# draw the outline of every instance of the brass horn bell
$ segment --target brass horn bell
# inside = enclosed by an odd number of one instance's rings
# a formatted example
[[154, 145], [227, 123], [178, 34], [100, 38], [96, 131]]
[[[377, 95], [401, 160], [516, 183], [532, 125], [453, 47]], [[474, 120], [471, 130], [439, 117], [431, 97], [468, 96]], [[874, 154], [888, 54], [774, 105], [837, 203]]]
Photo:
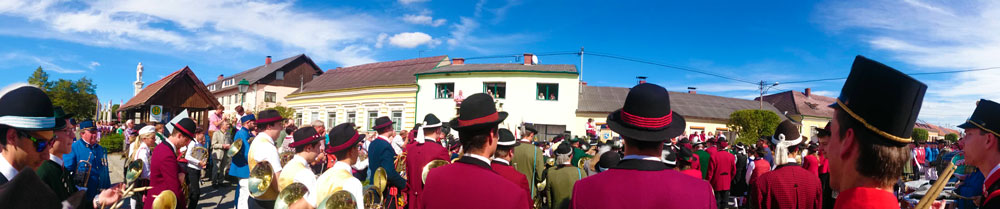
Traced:
[[248, 189], [252, 197], [258, 198], [266, 193], [271, 185], [271, 181], [273, 180], [273, 170], [269, 162], [265, 161], [257, 163], [251, 171], [248, 180]]
[[448, 163], [450, 162], [443, 160], [432, 160], [424, 166], [422, 170], [421, 179], [423, 184], [426, 184], [426, 180], [430, 170], [439, 167], [450, 164]]
[[301, 199], [309, 192], [308, 188], [303, 183], [296, 182], [286, 186], [278, 195], [273, 209], [288, 209], [290, 205]]
[[328, 197], [318, 204], [318, 209], [355, 209], [357, 204], [357, 200], [355, 199], [353, 195], [345, 190], [340, 190], [333, 193]]

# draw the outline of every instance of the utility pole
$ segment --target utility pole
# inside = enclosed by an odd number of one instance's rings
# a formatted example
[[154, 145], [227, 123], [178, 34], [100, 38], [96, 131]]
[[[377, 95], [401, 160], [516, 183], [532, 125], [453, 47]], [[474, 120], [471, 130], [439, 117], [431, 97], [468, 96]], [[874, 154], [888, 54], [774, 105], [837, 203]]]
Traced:
[[765, 86], [765, 81], [761, 80], [759, 83], [760, 97], [758, 98], [759, 100], [759, 109], [763, 110], [763, 97], [767, 90], [768, 90], [773, 87], [778, 85], [779, 84], [778, 82], [774, 82], [773, 84]]
[[578, 93], [581, 94], [582, 94], [583, 90], [583, 67], [584, 51], [584, 47], [581, 47], [579, 55], [580, 55], [580, 68], [579, 72]]

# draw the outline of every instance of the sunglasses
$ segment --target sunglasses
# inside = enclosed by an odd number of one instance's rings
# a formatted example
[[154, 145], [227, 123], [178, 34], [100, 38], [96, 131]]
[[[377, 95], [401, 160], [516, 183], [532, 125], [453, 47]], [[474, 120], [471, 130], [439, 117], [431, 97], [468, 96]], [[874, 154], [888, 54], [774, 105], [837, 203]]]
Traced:
[[26, 132], [19, 132], [19, 135], [21, 135], [21, 137], [25, 137], [31, 140], [33, 144], [35, 147], [35, 151], [37, 152], [41, 152], [45, 150], [51, 143], [48, 142], [53, 141], [57, 138], [57, 135], [52, 135], [54, 136], [50, 139], [41, 139], [34, 136]]

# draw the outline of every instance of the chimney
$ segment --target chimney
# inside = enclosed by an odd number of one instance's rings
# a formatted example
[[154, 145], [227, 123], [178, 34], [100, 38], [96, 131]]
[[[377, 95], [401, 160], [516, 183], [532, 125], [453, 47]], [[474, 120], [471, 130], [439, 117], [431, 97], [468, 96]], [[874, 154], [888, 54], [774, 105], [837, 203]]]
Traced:
[[688, 93], [691, 94], [696, 94], [696, 88], [694, 87], [688, 87], [687, 90], [688, 88]]
[[582, 82], [580, 83], [584, 86], [587, 86], [587, 82], [580, 81]]
[[464, 58], [453, 58], [452, 60], [452, 64], [455, 65], [464, 65]]
[[535, 58], [533, 54], [529, 53], [525, 53], [523, 56], [524, 60], [524, 65], [530, 65], [534, 64], [534, 60]]
[[271, 56], [266, 56], [265, 65], [267, 65], [271, 64], [272, 61]]
[[639, 76], [635, 77], [638, 79], [638, 84], [642, 84], [646, 83], [646, 81], [647, 77], [645, 76]]
[[809, 97], [811, 94], [811, 88], [805, 88], [805, 89], [804, 93], [806, 97]]
[[221, 74], [217, 77], [217, 81], [221, 81], [224, 77], [224, 76], [225, 75]]

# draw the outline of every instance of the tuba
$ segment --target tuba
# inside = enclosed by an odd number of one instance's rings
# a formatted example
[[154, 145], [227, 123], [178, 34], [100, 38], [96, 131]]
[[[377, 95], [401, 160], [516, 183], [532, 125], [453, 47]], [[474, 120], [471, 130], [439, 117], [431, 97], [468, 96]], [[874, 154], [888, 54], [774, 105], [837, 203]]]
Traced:
[[430, 170], [439, 167], [449, 164], [449, 162], [444, 160], [432, 160], [427, 164], [423, 167], [422, 171], [421, 178], [423, 184], [426, 184], [426, 180]]
[[303, 183], [296, 182], [286, 186], [278, 195], [277, 199], [274, 206], [274, 209], [288, 209], [291, 204], [301, 199], [309, 192], [308, 188]]
[[258, 163], [252, 168], [250, 172], [250, 176], [248, 179], [248, 190], [250, 191], [250, 195], [255, 198], [259, 198], [267, 192], [271, 185], [273, 180], [275, 180], [273, 170], [269, 162], [263, 161]]
[[357, 200], [355, 200], [353, 195], [345, 190], [341, 190], [335, 192], [318, 204], [318, 209], [355, 209], [357, 204]]
[[165, 190], [158, 194], [153, 201], [152, 208], [155, 209], [172, 209], [176, 208], [177, 202], [177, 198], [175, 194], [170, 190]]

